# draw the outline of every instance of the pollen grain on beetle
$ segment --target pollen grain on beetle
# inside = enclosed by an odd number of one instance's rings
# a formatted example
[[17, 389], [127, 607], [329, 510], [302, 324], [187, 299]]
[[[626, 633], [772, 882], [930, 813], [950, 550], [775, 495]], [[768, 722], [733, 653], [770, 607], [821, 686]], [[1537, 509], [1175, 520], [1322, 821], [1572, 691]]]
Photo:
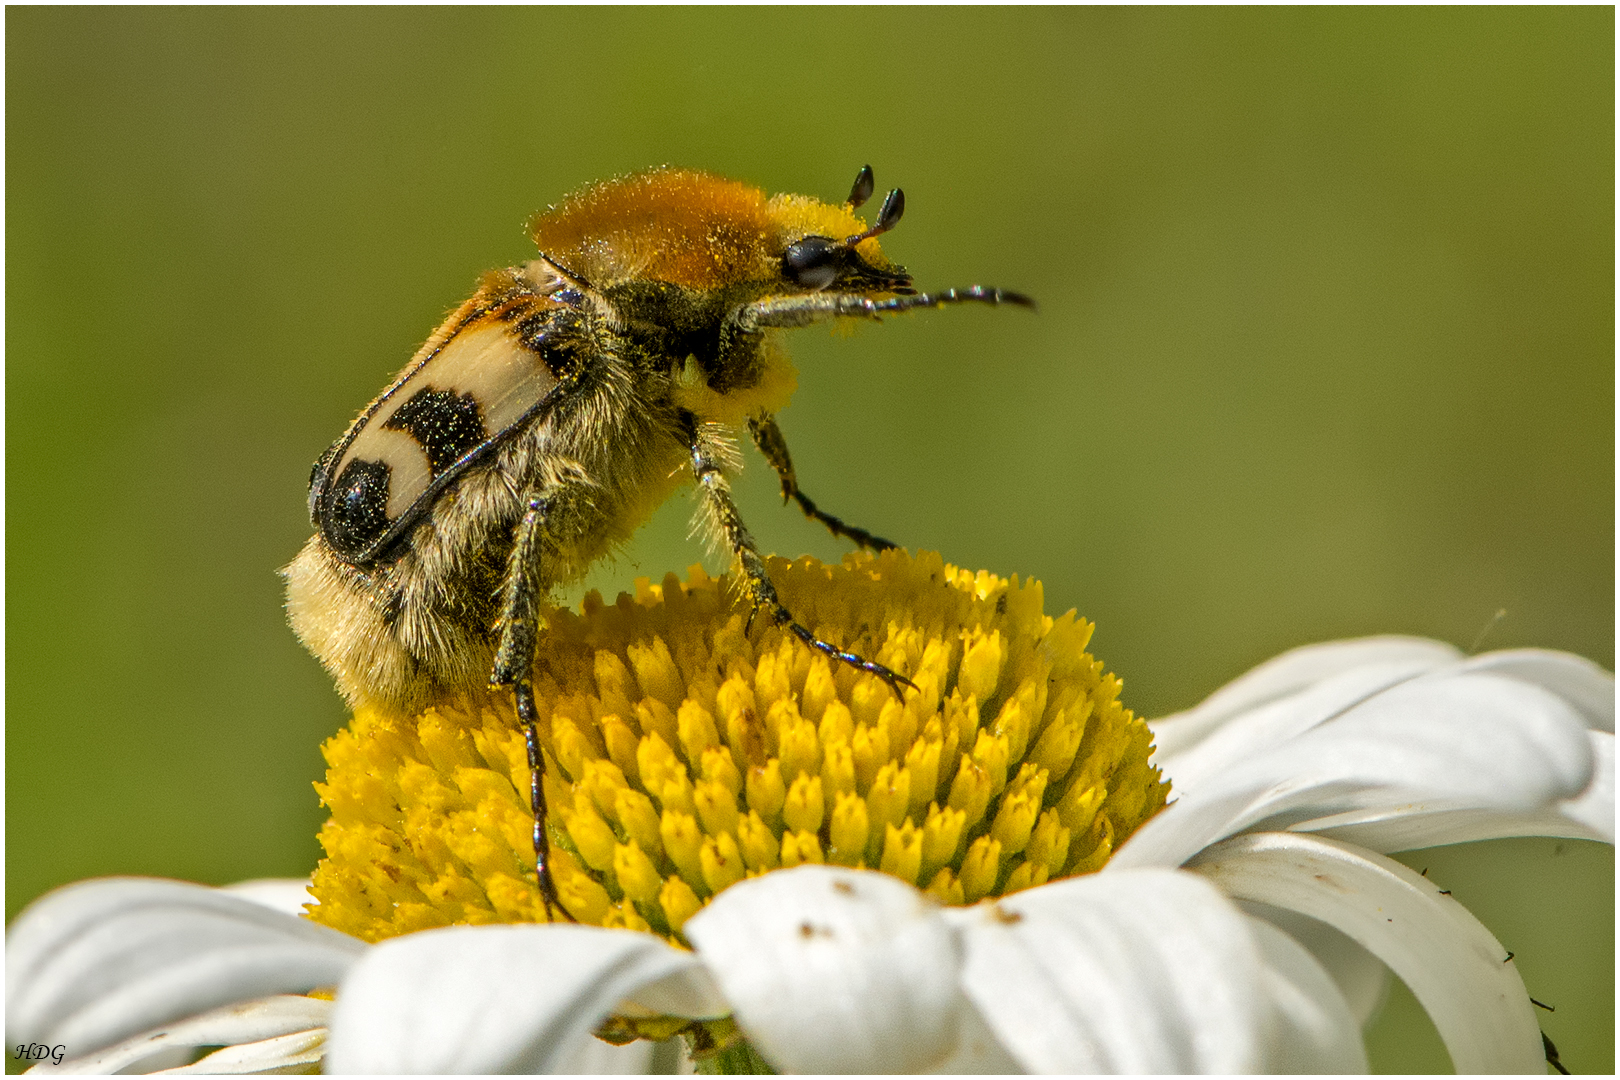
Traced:
[[[1041, 585], [948, 566], [934, 553], [848, 555], [841, 565], [773, 560], [770, 570], [785, 600], [818, 637], [873, 658], [916, 684], [900, 701], [880, 679], [814, 652], [782, 627], [749, 624], [747, 598], [695, 566], [684, 583], [671, 575], [607, 606], [593, 593], [579, 612], [554, 611], [535, 666], [552, 856], [561, 905], [580, 923], [648, 930], [682, 945], [681, 926], [716, 894], [743, 878], [812, 861], [877, 869], [913, 884], [948, 904], [966, 904], [1099, 868], [1124, 839], [1163, 805], [1169, 787], [1149, 760], [1151, 733], [1118, 699], [1121, 683], [1086, 651], [1093, 625], [1073, 614], [1044, 616]], [[364, 709], [323, 748], [330, 768], [318, 791], [332, 813], [320, 836], [327, 854], [314, 875], [312, 918], [369, 941], [442, 925], [547, 920], [534, 877], [524, 734], [503, 694], [445, 700], [408, 719]]]

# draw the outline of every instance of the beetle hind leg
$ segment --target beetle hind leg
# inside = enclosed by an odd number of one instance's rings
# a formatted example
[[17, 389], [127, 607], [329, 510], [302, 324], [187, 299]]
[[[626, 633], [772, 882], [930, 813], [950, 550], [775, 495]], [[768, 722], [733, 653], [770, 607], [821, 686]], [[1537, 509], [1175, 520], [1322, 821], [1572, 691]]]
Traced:
[[769, 615], [777, 626], [784, 627], [809, 647], [833, 659], [877, 676], [899, 697], [903, 698], [903, 687], [917, 688], [910, 680], [885, 666], [868, 660], [815, 637], [811, 631], [796, 621], [780, 599], [766, 572], [764, 562], [737, 509], [721, 466], [721, 454], [705, 436], [694, 414], [683, 411], [682, 417], [693, 469], [705, 512], [711, 521], [714, 531], [724, 542], [743, 570], [752, 610], [748, 625], [761, 610]]
[[540, 561], [548, 501], [538, 496], [529, 498], [525, 514], [518, 525], [503, 592], [499, 620], [499, 640], [490, 685], [512, 688], [518, 720], [523, 730], [530, 773], [529, 797], [532, 816], [537, 885], [549, 919], [556, 910], [570, 922], [576, 921], [561, 903], [551, 869], [544, 778], [544, 761], [537, 730], [538, 711], [535, 702], [532, 679], [542, 597]]

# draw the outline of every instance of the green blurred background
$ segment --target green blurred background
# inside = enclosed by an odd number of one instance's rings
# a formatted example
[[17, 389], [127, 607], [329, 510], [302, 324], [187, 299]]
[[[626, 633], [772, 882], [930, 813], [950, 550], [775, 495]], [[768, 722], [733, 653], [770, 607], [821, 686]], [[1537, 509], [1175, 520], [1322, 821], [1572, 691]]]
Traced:
[[[526, 259], [525, 216], [589, 180], [668, 161], [837, 200], [862, 162], [908, 194], [909, 215], [884, 246], [927, 287], [987, 283], [1029, 291], [1041, 312], [958, 310], [895, 320], [847, 338], [797, 333], [801, 389], [781, 420], [807, 491], [842, 516], [958, 563], [1041, 578], [1052, 611], [1075, 607], [1099, 624], [1093, 648], [1126, 679], [1128, 702], [1148, 715], [1185, 707], [1258, 661], [1303, 642], [1382, 632], [1425, 634], [1470, 647], [1500, 608], [1483, 648], [1540, 644], [1614, 664], [1614, 15], [1612, 9], [1366, 10], [10, 10], [6, 11], [7, 915], [52, 886], [93, 874], [146, 873], [209, 881], [308, 873], [316, 858], [318, 744], [345, 720], [329, 681], [284, 627], [276, 573], [310, 531], [303, 503], [310, 464], [485, 269]], [[1613, 1071], [1613, 855], [1596, 844], [1518, 841], [1415, 854], [1511, 947], [1568, 1065]], [[836, 559], [843, 547], [778, 503], [768, 468], [751, 453], [739, 498], [764, 548]], [[698, 559], [678, 498], [592, 583], [609, 593]], [[1375, 1066], [1446, 1069], [1433, 1031], [1398, 989], [1375, 1029]]]

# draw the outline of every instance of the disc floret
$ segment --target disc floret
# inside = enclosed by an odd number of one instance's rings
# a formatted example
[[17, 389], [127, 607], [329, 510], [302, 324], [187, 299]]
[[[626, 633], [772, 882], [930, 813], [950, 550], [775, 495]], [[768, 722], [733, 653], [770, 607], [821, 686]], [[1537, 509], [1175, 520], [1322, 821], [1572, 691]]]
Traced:
[[[1150, 733], [1118, 700], [1122, 682], [1086, 651], [1094, 626], [1073, 614], [1044, 616], [1041, 585], [948, 566], [935, 554], [849, 555], [841, 566], [773, 560], [769, 570], [787, 607], [818, 636], [903, 674], [916, 685], [899, 698], [877, 677], [831, 661], [777, 627], [749, 623], [746, 599], [695, 567], [684, 583], [672, 575], [608, 606], [592, 593], [580, 612], [554, 611], [536, 665], [553, 870], [563, 906], [580, 923], [651, 931], [682, 945], [681, 926], [721, 890], [747, 877], [809, 862], [875, 869], [899, 877], [947, 904], [968, 904], [1101, 867], [1118, 844], [1164, 804], [1168, 786], [1149, 762]], [[414, 717], [363, 711], [323, 748], [331, 768], [318, 790], [331, 815], [320, 836], [327, 853], [314, 878], [315, 919], [371, 941], [433, 926], [547, 920], [534, 880], [524, 741], [506, 694], [443, 701]]]

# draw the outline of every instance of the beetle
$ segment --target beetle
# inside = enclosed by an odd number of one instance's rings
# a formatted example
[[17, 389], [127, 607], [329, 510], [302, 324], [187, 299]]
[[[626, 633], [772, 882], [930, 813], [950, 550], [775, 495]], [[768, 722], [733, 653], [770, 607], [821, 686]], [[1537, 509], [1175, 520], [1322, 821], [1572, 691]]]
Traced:
[[446, 696], [509, 687], [527, 743], [538, 881], [547, 908], [560, 908], [550, 874], [532, 672], [547, 597], [629, 536], [683, 481], [697, 483], [701, 524], [732, 555], [750, 604], [815, 650], [879, 677], [901, 694], [905, 676], [816, 638], [783, 606], [731, 495], [726, 476], [737, 464], [730, 432], [744, 426], [780, 480], [782, 495], [839, 536], [876, 551], [895, 545], [822, 510], [801, 490], [775, 413], [788, 403], [796, 376], [778, 338], [785, 328], [965, 303], [1033, 305], [1023, 294], [981, 286], [918, 294], [908, 273], [885, 257], [877, 241], [905, 212], [902, 191], [890, 190], [870, 227], [855, 214], [875, 190], [872, 169], [863, 166], [841, 206], [798, 195], [767, 196], [757, 187], [700, 171], [664, 167], [588, 186], [529, 222], [539, 254], [527, 264], [491, 271], [313, 467], [307, 504], [316, 532], [284, 572], [291, 627], [334, 677], [350, 705], [409, 715]]

